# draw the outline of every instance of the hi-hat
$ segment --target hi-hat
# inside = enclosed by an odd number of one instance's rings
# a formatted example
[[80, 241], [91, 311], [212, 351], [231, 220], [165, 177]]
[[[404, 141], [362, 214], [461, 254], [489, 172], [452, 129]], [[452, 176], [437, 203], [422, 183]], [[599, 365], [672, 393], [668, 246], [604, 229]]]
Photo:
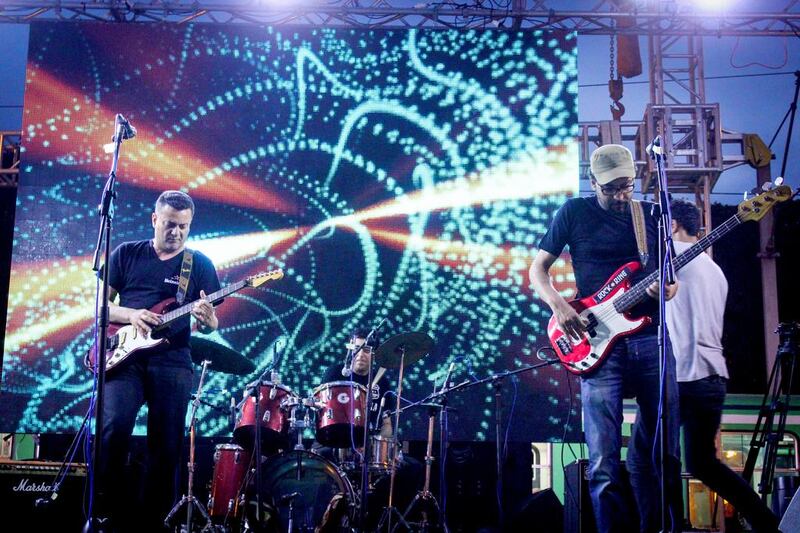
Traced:
[[255, 370], [255, 363], [245, 357], [234, 350], [220, 344], [207, 339], [193, 336], [190, 339], [191, 356], [194, 363], [201, 364], [205, 360], [211, 360], [209, 370], [238, 375], [245, 375]]
[[405, 366], [413, 363], [427, 355], [434, 348], [434, 340], [427, 334], [423, 332], [408, 332], [393, 336], [388, 339], [378, 347], [375, 353], [375, 362], [379, 367], [390, 368], [399, 368], [401, 363], [401, 357], [405, 352], [404, 363]]

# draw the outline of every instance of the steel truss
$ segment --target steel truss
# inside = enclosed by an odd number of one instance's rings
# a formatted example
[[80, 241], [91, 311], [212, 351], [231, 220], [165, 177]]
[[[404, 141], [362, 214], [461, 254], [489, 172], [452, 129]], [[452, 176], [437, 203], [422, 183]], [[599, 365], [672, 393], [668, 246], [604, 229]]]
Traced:
[[[380, 0], [241, 0], [208, 2], [197, 0], [97, 0], [93, 1], [41, 0], [2, 0], [0, 4], [0, 22], [26, 23], [37, 18], [53, 18], [63, 20], [92, 20], [116, 22], [184, 22], [253, 23], [273, 25], [292, 24], [320, 27], [343, 27], [396, 28], [425, 27], [455, 28], [560, 29], [590, 35], [606, 35], [618, 33], [682, 36], [698, 35], [729, 36], [800, 36], [800, 9], [796, 0], [786, 0], [783, 10], [772, 12], [731, 11], [715, 14], [692, 9], [689, 4], [680, 2], [638, 1], [635, 9], [619, 10], [613, 1], [602, 1], [590, 11], [574, 11], [559, 9], [561, 3], [554, 0], [519, 0], [471, 2]], [[620, 21], [625, 22], [624, 27], [617, 27]]]

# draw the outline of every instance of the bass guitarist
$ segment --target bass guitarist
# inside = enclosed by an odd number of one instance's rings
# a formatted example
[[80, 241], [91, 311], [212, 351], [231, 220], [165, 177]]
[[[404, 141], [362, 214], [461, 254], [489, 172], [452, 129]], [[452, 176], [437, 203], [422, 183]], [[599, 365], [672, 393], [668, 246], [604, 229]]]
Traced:
[[[111, 517], [112, 531], [163, 531], [165, 518], [176, 498], [176, 481], [193, 374], [189, 347], [190, 319], [187, 314], [182, 320], [175, 321], [169, 329], [168, 342], [134, 355], [107, 374], [105, 389], [103, 443], [105, 451], [98, 475], [101, 481], [101, 514]], [[207, 294], [221, 289], [217, 274], [210, 259], [198, 252], [184, 253], [195, 209], [193, 201], [187, 194], [177, 191], [165, 191], [158, 197], [152, 217], [153, 239], [123, 243], [112, 252], [109, 262], [110, 322], [134, 325], [137, 334], [148, 335], [162, 320], [161, 315], [148, 310], [163, 300], [180, 295], [178, 299], [194, 303], [191, 312], [200, 330], [210, 332], [219, 326], [213, 306], [205, 298]], [[123, 488], [123, 470], [136, 417], [143, 404], [148, 405], [145, 503], [126, 500]]]
[[[657, 435], [659, 400], [659, 364], [657, 335], [658, 311], [658, 288], [655, 284], [646, 291], [651, 298], [630, 310], [633, 317], [650, 316], [650, 324], [616, 341], [611, 351], [596, 369], [581, 376], [581, 392], [585, 438], [589, 453], [589, 488], [598, 531], [613, 533], [628, 531], [656, 532], [661, 530], [659, 447]], [[614, 288], [605, 283], [622, 265], [631, 261], [641, 261], [643, 268], [633, 275], [633, 284], [657, 269], [658, 253], [657, 207], [648, 202], [640, 202], [641, 209], [632, 203], [635, 169], [632, 155], [625, 146], [611, 144], [596, 149], [591, 156], [591, 186], [595, 194], [590, 197], [569, 199], [557, 212], [548, 231], [542, 239], [530, 270], [531, 282], [540, 298], [547, 303], [563, 332], [576, 339], [592, 333], [591, 325], [555, 290], [548, 271], [565, 247], [569, 247], [579, 295], [605, 294]], [[669, 531], [679, 531], [683, 520], [678, 437], [678, 397], [674, 358], [667, 342], [666, 389], [666, 441], [665, 480], [671, 525], [666, 524]], [[623, 397], [636, 397], [638, 409], [633, 436], [628, 447], [626, 464], [639, 513], [639, 524], [635, 523], [636, 513], [627, 506], [620, 469], [620, 454], [622, 446]], [[664, 289], [668, 300], [676, 293], [677, 285]], [[638, 212], [639, 223], [633, 220]]]

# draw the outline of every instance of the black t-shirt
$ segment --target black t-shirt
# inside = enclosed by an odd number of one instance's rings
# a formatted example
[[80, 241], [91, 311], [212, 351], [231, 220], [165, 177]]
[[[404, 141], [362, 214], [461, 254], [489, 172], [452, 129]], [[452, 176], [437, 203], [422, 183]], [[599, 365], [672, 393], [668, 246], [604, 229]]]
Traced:
[[[109, 285], [119, 293], [119, 306], [135, 309], [150, 308], [166, 299], [175, 297], [178, 289], [183, 252], [167, 260], [159, 259], [150, 240], [123, 243], [113, 251], [110, 258]], [[192, 367], [189, 346], [190, 328], [190, 315], [188, 314], [174, 322], [170, 328], [169, 342], [146, 352], [151, 361], [177, 366]], [[200, 289], [209, 294], [220, 289], [220, 284], [214, 265], [208, 257], [194, 250], [191, 274], [184, 305], [200, 298]]]
[[[388, 381], [385, 372], [379, 381], [373, 386], [370, 403], [369, 411], [370, 431], [375, 432], [380, 432], [381, 424], [379, 424], [377, 419], [381, 395], [385, 392], [388, 385]], [[323, 383], [351, 381], [367, 387], [367, 375], [360, 375], [353, 372], [350, 377], [342, 376], [342, 365], [333, 365], [328, 368], [324, 374]], [[373, 379], [377, 368], [373, 367]]]
[[[571, 198], [558, 210], [548, 231], [539, 244], [539, 248], [556, 256], [560, 255], [565, 246], [569, 247], [578, 290], [578, 297], [585, 297], [593, 294], [600, 289], [615, 271], [624, 264], [631, 261], [639, 261], [639, 255], [630, 211], [619, 213], [604, 209], [600, 206], [596, 197]], [[645, 267], [632, 276], [631, 281], [633, 285], [658, 268], [658, 208], [652, 202], [642, 202], [646, 229], [649, 258]], [[648, 298], [643, 302], [630, 310], [633, 317], [650, 316], [653, 320], [652, 325], [641, 331], [649, 333], [655, 328], [658, 320], [658, 307], [656, 299]]]

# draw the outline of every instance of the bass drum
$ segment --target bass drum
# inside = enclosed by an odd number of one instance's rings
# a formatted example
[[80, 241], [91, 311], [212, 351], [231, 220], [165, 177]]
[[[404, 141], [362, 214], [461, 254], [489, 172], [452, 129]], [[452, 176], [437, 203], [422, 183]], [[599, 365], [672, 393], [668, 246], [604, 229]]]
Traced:
[[312, 533], [318, 528], [338, 532], [350, 531], [356, 502], [354, 491], [348, 479], [333, 463], [310, 451], [296, 450], [287, 452], [269, 458], [261, 465], [261, 494], [262, 510], [260, 523], [256, 518], [255, 476], [247, 494], [247, 510], [248, 522], [253, 530], [261, 532], [288, 532], [291, 519], [293, 532]]

